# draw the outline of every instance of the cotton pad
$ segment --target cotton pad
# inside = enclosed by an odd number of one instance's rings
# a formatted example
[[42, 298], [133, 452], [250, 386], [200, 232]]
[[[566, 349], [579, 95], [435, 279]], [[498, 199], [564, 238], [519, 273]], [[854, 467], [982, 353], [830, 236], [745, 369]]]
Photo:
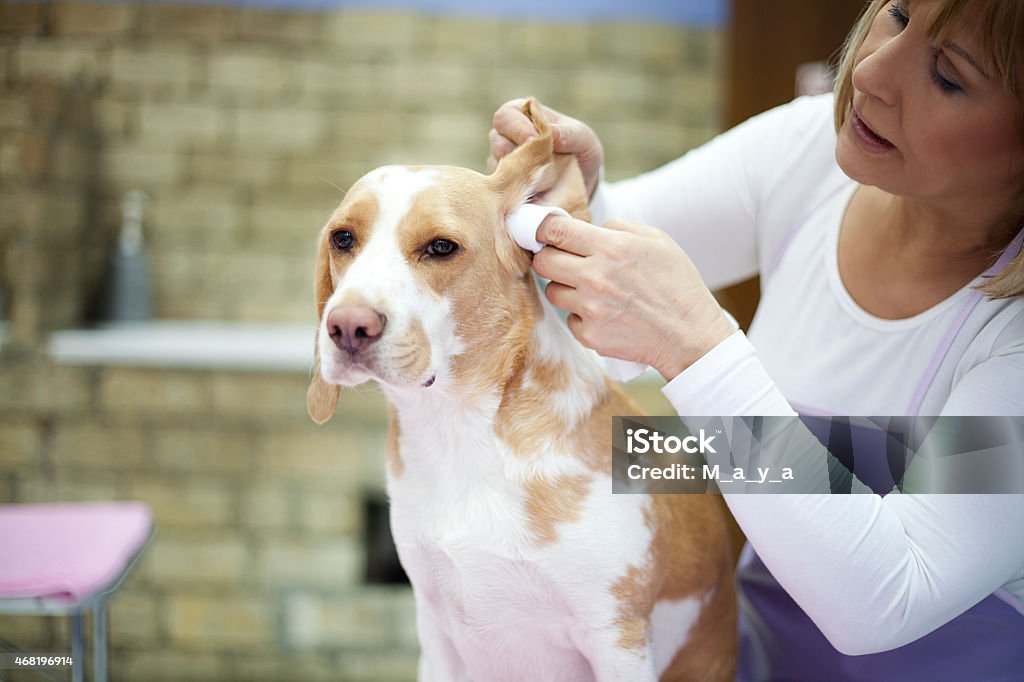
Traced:
[[[570, 217], [566, 211], [557, 207], [528, 203], [519, 207], [508, 216], [507, 223], [509, 233], [517, 245], [534, 253], [539, 252], [546, 245], [536, 239], [537, 229], [546, 217], [553, 214], [565, 217]], [[615, 381], [627, 382], [643, 374], [648, 368], [647, 364], [600, 356], [605, 366], [606, 373]]]

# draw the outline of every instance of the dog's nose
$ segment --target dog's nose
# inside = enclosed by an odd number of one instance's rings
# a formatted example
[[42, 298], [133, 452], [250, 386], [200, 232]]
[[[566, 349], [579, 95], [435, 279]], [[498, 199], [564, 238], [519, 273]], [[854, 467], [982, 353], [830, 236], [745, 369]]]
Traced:
[[378, 340], [383, 333], [386, 322], [386, 317], [377, 311], [365, 306], [355, 307], [337, 307], [328, 312], [327, 323], [327, 329], [331, 339], [340, 350], [353, 354], [368, 347]]

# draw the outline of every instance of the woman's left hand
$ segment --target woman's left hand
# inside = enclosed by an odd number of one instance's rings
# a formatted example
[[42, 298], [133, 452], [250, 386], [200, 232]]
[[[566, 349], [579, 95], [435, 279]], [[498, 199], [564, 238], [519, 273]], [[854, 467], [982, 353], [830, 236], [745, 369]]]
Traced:
[[569, 312], [568, 327], [580, 342], [604, 356], [647, 363], [670, 381], [736, 330], [714, 298], [686, 253], [666, 234], [656, 228], [612, 219], [602, 228], [568, 217], [548, 216], [537, 231], [537, 239], [549, 245], [534, 256], [533, 265], [539, 276], [551, 280], [546, 289], [547, 298], [556, 306]]

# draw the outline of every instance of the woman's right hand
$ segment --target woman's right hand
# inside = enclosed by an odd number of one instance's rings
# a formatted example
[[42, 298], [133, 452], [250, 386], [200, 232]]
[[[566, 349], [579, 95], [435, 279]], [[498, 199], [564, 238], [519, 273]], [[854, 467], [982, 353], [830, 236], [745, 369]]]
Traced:
[[[583, 175], [589, 200], [595, 192], [603, 162], [603, 148], [595, 132], [583, 122], [560, 113], [541, 104], [541, 109], [552, 129], [555, 152], [575, 155]], [[490, 153], [487, 162], [488, 169], [493, 171], [500, 159], [518, 146], [537, 134], [537, 130], [523, 112], [525, 97], [506, 102], [500, 106], [493, 116], [492, 128], [489, 133]]]

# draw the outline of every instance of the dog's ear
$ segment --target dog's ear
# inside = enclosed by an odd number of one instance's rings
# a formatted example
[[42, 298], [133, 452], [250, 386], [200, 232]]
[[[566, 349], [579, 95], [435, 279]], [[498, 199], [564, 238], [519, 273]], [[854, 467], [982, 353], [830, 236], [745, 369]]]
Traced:
[[563, 208], [575, 218], [589, 221], [590, 216], [584, 179], [574, 155], [554, 153], [551, 129], [537, 100], [531, 97], [525, 103], [523, 111], [538, 130], [538, 136], [518, 147], [500, 160], [494, 172], [489, 179], [494, 189], [500, 196], [505, 217], [524, 203], [531, 201]]
[[319, 344], [319, 326], [322, 321], [327, 300], [333, 294], [333, 282], [331, 274], [328, 242], [325, 228], [318, 246], [314, 288], [318, 322], [314, 340], [314, 361], [311, 380], [307, 393], [307, 412], [315, 423], [322, 424], [329, 420], [333, 414], [339, 397], [340, 387], [326, 382], [321, 374]]

